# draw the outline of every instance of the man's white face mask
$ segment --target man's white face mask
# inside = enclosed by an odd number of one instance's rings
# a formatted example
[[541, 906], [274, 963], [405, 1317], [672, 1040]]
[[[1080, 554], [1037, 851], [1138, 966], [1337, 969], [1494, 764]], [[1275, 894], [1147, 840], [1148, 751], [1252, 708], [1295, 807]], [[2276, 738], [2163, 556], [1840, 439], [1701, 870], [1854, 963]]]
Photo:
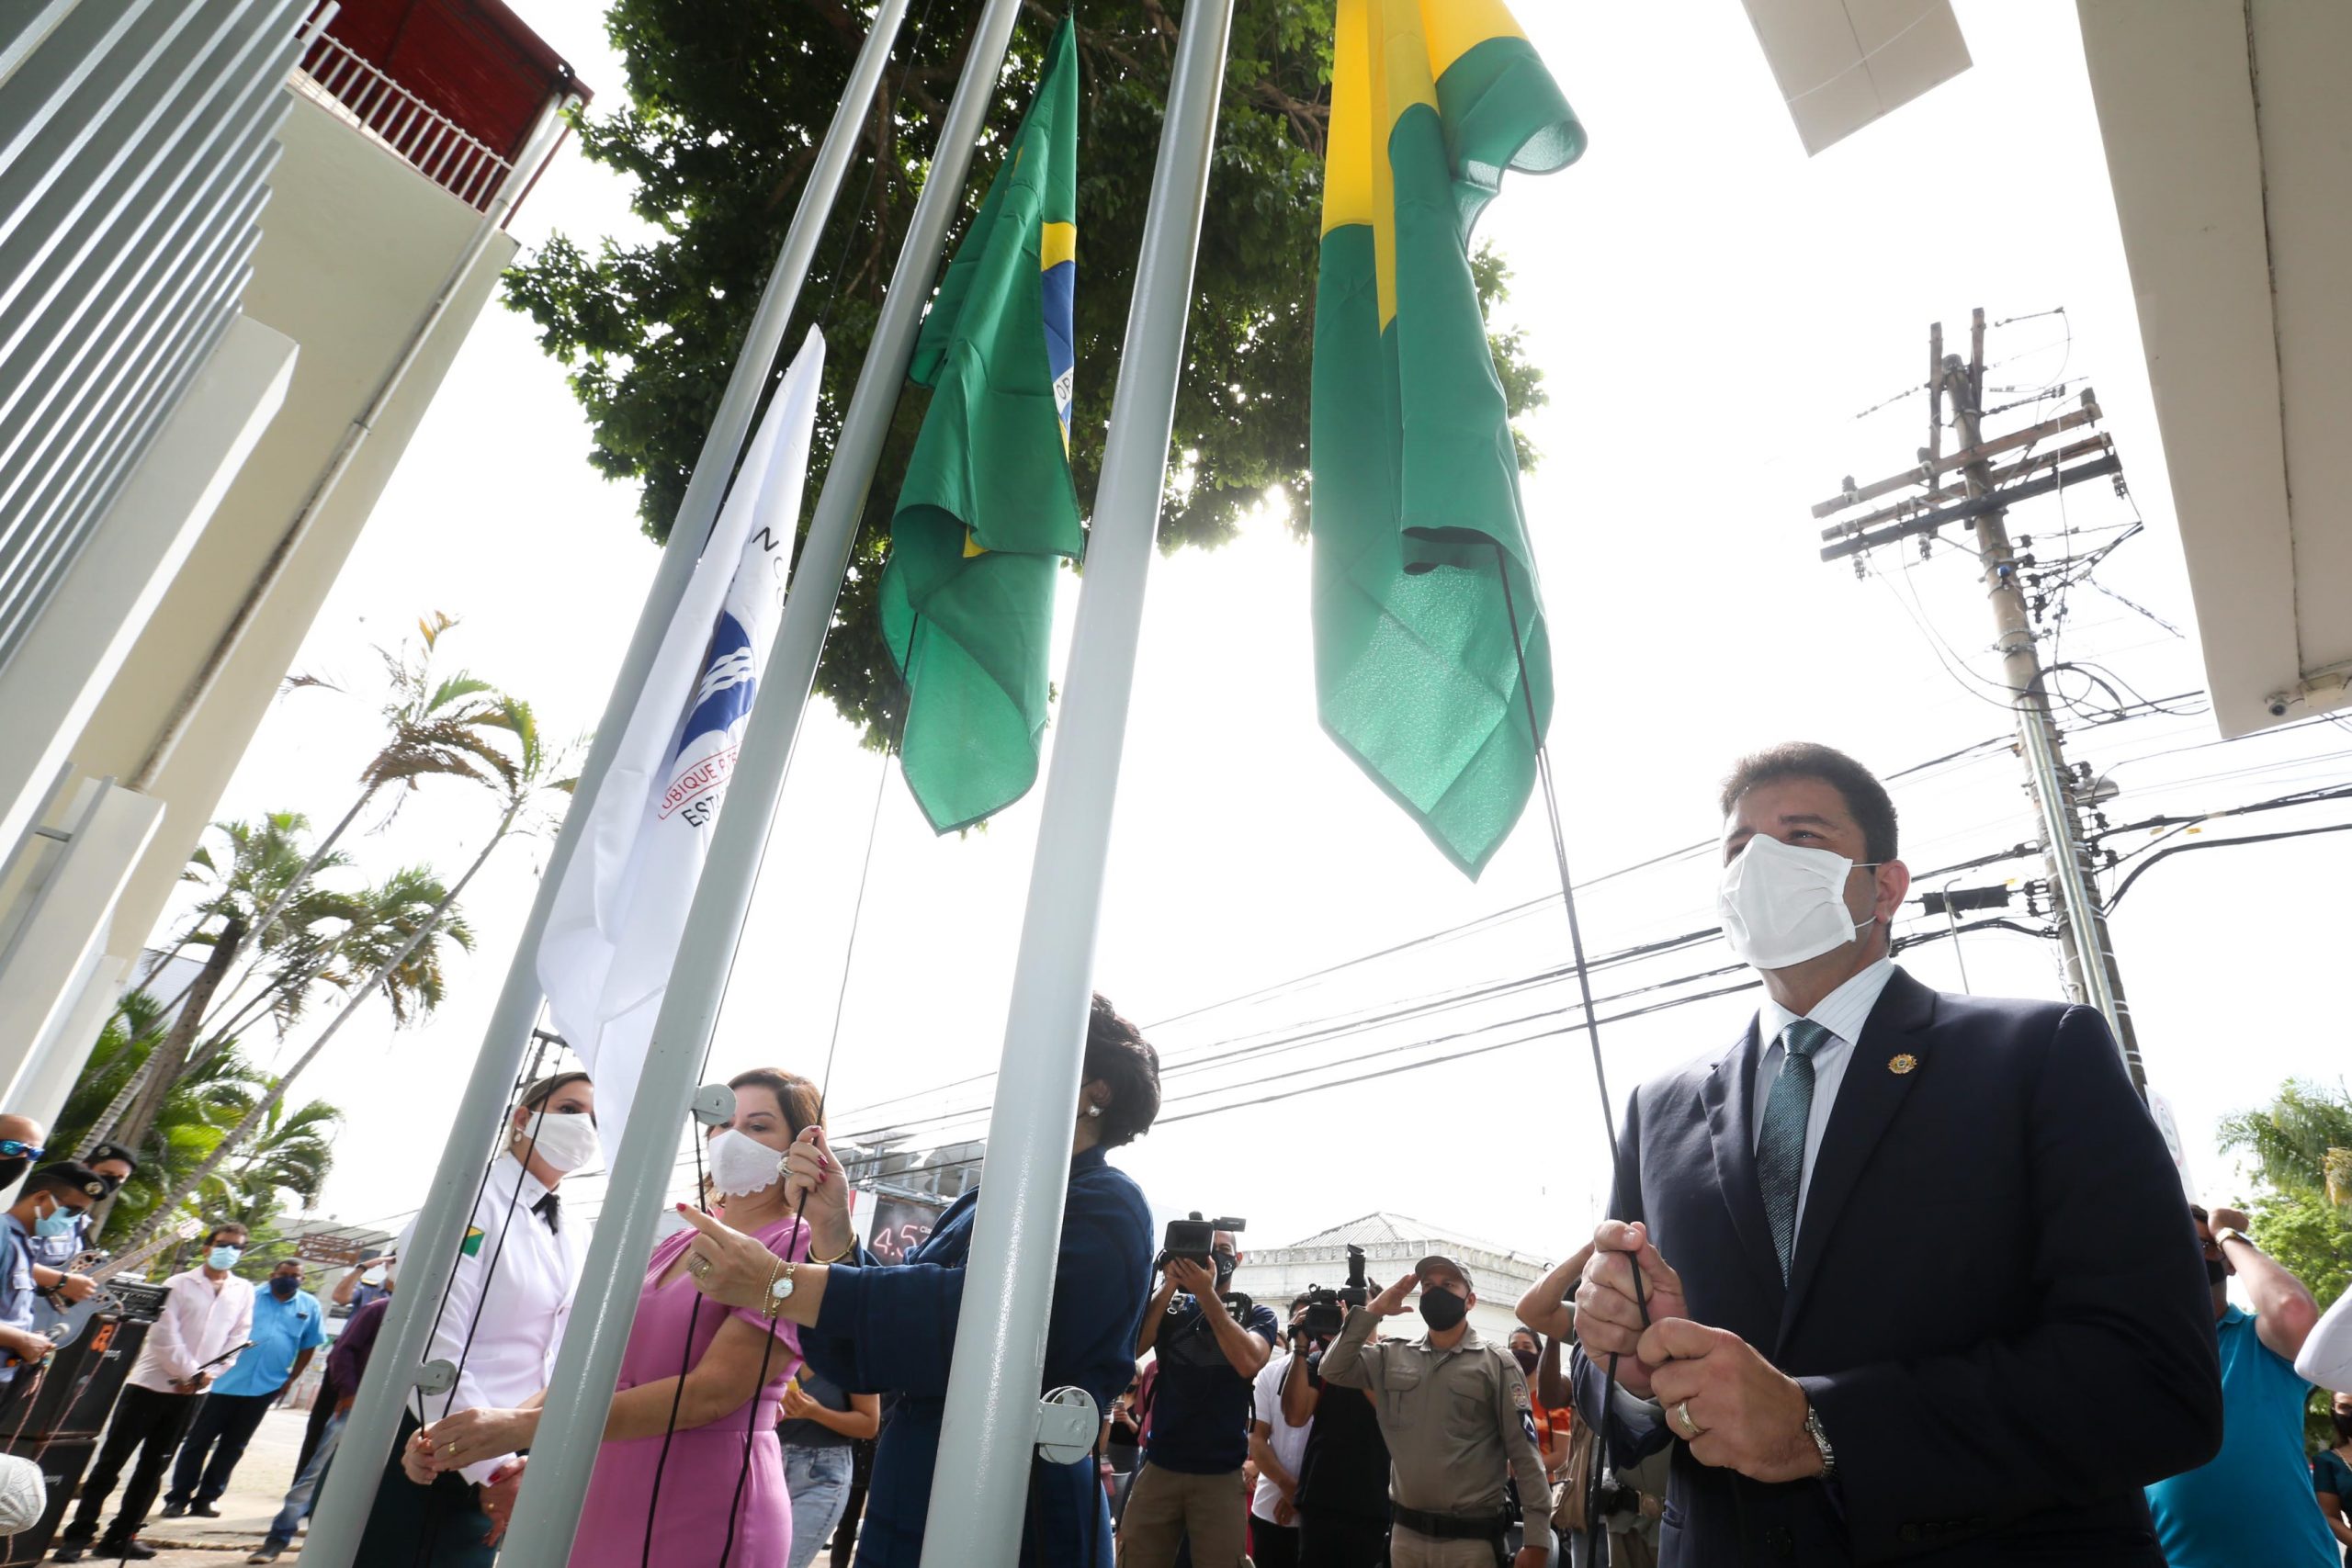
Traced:
[[[1740, 854], [1725, 865], [1716, 900], [1725, 939], [1739, 959], [1760, 970], [1781, 969], [1815, 958], [1856, 940], [1877, 918], [1854, 923], [1843, 897], [1848, 877], [1858, 863], [1830, 851], [1797, 848], [1760, 833], [1751, 837]], [[1880, 863], [1860, 863], [1864, 870]]]

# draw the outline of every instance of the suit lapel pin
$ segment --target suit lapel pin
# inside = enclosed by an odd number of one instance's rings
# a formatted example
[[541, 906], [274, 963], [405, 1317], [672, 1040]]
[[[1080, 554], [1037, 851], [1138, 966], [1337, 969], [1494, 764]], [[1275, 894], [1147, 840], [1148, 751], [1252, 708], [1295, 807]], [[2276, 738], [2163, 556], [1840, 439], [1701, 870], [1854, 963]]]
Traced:
[[1890, 1059], [1888, 1066], [1890, 1071], [1897, 1075], [1906, 1075], [1915, 1070], [1918, 1064], [1917, 1058], [1912, 1055], [1906, 1053], [1896, 1055]]

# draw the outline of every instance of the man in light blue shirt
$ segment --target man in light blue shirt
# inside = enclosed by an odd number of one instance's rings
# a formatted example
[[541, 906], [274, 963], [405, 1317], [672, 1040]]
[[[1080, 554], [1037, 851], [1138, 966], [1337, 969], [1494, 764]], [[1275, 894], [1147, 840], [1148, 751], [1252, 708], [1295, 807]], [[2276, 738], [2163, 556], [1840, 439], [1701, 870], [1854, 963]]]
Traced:
[[[2210, 1462], [2147, 1487], [2147, 1496], [2157, 1534], [2171, 1568], [2233, 1568], [2242, 1563], [2267, 1568], [2337, 1568], [2339, 1558], [2333, 1538], [2315, 1505], [2303, 1441], [2303, 1412], [2311, 1388], [2292, 1365], [2319, 1315], [2314, 1300], [2303, 1284], [2244, 1235], [2248, 1217], [2234, 1210], [2193, 1208], [2214, 1304], [2225, 1416], [2223, 1446]], [[2256, 1310], [2251, 1314], [2228, 1302], [2224, 1281], [2233, 1273], [2242, 1279]]]
[[266, 1412], [303, 1371], [325, 1340], [323, 1310], [316, 1296], [301, 1289], [300, 1262], [289, 1258], [277, 1263], [265, 1291], [254, 1292], [250, 1348], [212, 1385], [178, 1454], [163, 1516], [220, 1517], [216, 1505]]

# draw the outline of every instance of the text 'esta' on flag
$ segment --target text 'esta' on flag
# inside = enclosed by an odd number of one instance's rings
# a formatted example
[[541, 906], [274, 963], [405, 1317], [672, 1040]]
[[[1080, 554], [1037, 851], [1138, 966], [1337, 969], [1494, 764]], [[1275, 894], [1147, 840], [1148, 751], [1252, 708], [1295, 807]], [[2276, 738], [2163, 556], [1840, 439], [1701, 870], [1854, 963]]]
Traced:
[[1549, 646], [1520, 497], [1518, 458], [1473, 279], [1468, 237], [1507, 169], [1548, 173], [1581, 155], [1585, 134], [1537, 55], [1501, 0], [1338, 0], [1314, 348], [1311, 428], [1313, 599], [1318, 705], [1324, 728], [1462, 870], [1476, 877], [1520, 817], [1534, 784], [1536, 739], [1549, 724], [1553, 695]]
[[624, 1124], [781, 613], [806, 477], [826, 345], [812, 328], [743, 452], [736, 476], [670, 624], [552, 905], [537, 966], [553, 1024], [595, 1080], [599, 1117], [608, 1128]]
[[1053, 604], [1060, 561], [1080, 556], [1085, 537], [1068, 458], [1075, 364], [1073, 310], [1076, 262], [1077, 63], [1071, 25], [1067, 17], [1053, 33], [1035, 99], [944, 277], [918, 342], [910, 376], [933, 390], [893, 516], [891, 551], [879, 591], [882, 632], [908, 689], [900, 761], [908, 784], [933, 829], [944, 833], [979, 821], [1024, 795], [1034, 784], [1047, 713]]

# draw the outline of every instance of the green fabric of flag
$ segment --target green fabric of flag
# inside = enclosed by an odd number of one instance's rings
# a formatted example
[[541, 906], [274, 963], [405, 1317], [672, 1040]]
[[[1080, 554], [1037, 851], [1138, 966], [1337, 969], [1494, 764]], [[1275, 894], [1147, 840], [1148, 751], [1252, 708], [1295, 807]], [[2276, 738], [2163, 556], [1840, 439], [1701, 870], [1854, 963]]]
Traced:
[[1581, 155], [1585, 136], [1558, 89], [1500, 0], [1340, 0], [1313, 359], [1311, 438], [1314, 626], [1319, 711], [1325, 728], [1463, 871], [1476, 878], [1520, 818], [1533, 785], [1535, 739], [1549, 724], [1553, 694], [1549, 641], [1522, 514], [1516, 452], [1473, 280], [1467, 241], [1505, 170], [1552, 171]]
[[1085, 536], [1068, 459], [1076, 237], [1077, 68], [1071, 23], [1066, 18], [1054, 33], [1036, 96], [946, 274], [917, 344], [910, 377], [933, 389], [893, 517], [891, 552], [879, 590], [882, 631], [910, 693], [900, 750], [905, 780], [932, 825], [942, 833], [977, 823], [1024, 795], [1035, 782], [1047, 711], [1053, 604], [1060, 560], [1081, 555]]

